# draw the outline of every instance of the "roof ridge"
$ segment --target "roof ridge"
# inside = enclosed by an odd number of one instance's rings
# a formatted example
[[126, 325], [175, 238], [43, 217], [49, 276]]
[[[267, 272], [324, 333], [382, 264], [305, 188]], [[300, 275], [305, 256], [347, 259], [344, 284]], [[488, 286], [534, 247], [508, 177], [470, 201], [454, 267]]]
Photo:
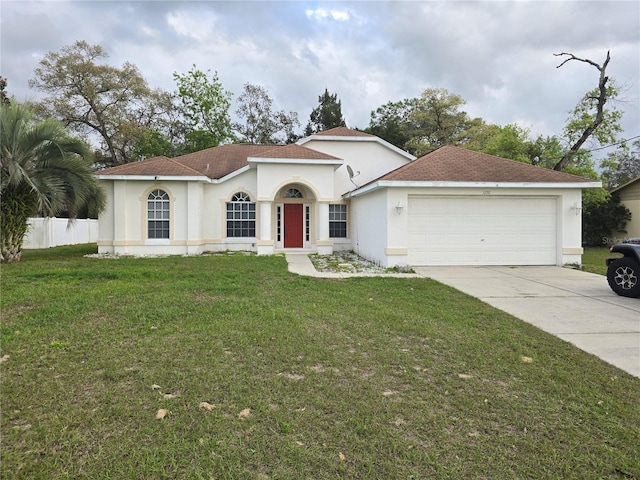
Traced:
[[202, 175], [207, 176], [207, 175], [200, 171], [195, 169], [192, 167], [176, 159], [181, 157], [177, 157], [175, 158], [167, 158], [170, 162], [177, 165], [181, 167], [189, 170], [193, 172], [194, 172], [200, 176]]
[[[282, 148], [295, 144], [289, 144], [285, 145], [273, 145], [273, 148], [270, 148], [263, 151], [260, 153], [263, 154], [268, 153], [274, 150], [282, 149]], [[265, 147], [270, 146], [272, 145], [264, 144], [262, 145], [254, 145], [257, 146], [263, 146]]]
[[[376, 136], [363, 131], [350, 128], [346, 126], [337, 126], [329, 129], [314, 133], [311, 135], [324, 136], [339, 136], [348, 137], [353, 136], [372, 137], [376, 137]], [[351, 135], [341, 135], [335, 132], [341, 132], [349, 131]]]

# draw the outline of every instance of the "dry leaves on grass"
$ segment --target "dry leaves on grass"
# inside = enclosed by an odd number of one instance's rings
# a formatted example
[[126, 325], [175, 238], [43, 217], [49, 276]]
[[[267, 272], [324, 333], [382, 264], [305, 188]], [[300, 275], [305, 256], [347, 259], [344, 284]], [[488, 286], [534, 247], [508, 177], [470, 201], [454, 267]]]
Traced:
[[284, 373], [279, 373], [278, 375], [286, 378], [290, 380], [297, 381], [304, 380], [305, 376], [301, 374], [297, 374], [286, 372]]
[[533, 358], [526, 356], [522, 356], [521, 359], [522, 362], [525, 363], [531, 363], [533, 362]]
[[215, 408], [215, 404], [211, 404], [205, 401], [204, 401], [199, 404], [199, 408], [203, 410], [210, 411], [211, 411]]
[[251, 415], [251, 411], [249, 408], [245, 408], [238, 414], [238, 418], [243, 419], [249, 418]]
[[0, 363], [3, 363], [7, 361], [10, 357], [8, 354], [3, 355], [0, 359]]
[[165, 418], [169, 413], [169, 410], [165, 409], [159, 409], [156, 414], [155, 418], [159, 420], [161, 420]]

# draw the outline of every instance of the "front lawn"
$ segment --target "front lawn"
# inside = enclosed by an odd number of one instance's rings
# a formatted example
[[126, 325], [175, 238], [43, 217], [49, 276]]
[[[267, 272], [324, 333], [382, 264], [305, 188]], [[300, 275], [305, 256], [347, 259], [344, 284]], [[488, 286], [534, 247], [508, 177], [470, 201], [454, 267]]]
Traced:
[[602, 275], [606, 275], [607, 268], [606, 263], [606, 258], [617, 258], [623, 256], [618, 253], [611, 253], [608, 246], [600, 246], [598, 247], [585, 247], [582, 259], [582, 269], [589, 272]]
[[1, 266], [1, 380], [2, 479], [415, 479], [508, 478], [531, 479], [640, 479], [640, 408], [640, 380], [471, 297], [429, 279], [381, 278], [319, 279], [290, 275], [283, 256], [263, 257], [242, 254], [146, 259], [102, 259], [82, 257], [96, 247], [92, 245], [25, 253], [23, 262]]

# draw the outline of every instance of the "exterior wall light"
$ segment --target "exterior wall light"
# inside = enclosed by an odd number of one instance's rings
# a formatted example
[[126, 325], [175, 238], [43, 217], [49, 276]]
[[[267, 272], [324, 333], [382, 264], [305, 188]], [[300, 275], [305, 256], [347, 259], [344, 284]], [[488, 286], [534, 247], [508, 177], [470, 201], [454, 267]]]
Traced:
[[398, 201], [398, 202], [395, 208], [396, 208], [397, 213], [400, 215], [402, 212], [404, 207], [400, 201]]
[[580, 215], [582, 210], [582, 206], [576, 202], [574, 202], [574, 203], [570, 208], [574, 213], [576, 216]]

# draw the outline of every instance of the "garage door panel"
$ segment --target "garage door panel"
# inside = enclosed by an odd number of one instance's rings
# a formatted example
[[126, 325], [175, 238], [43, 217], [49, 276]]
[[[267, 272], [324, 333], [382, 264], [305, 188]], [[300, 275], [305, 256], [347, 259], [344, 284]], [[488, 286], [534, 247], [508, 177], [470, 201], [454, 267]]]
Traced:
[[409, 261], [415, 265], [554, 265], [556, 261], [556, 200], [552, 198], [492, 197], [423, 198], [409, 198]]

